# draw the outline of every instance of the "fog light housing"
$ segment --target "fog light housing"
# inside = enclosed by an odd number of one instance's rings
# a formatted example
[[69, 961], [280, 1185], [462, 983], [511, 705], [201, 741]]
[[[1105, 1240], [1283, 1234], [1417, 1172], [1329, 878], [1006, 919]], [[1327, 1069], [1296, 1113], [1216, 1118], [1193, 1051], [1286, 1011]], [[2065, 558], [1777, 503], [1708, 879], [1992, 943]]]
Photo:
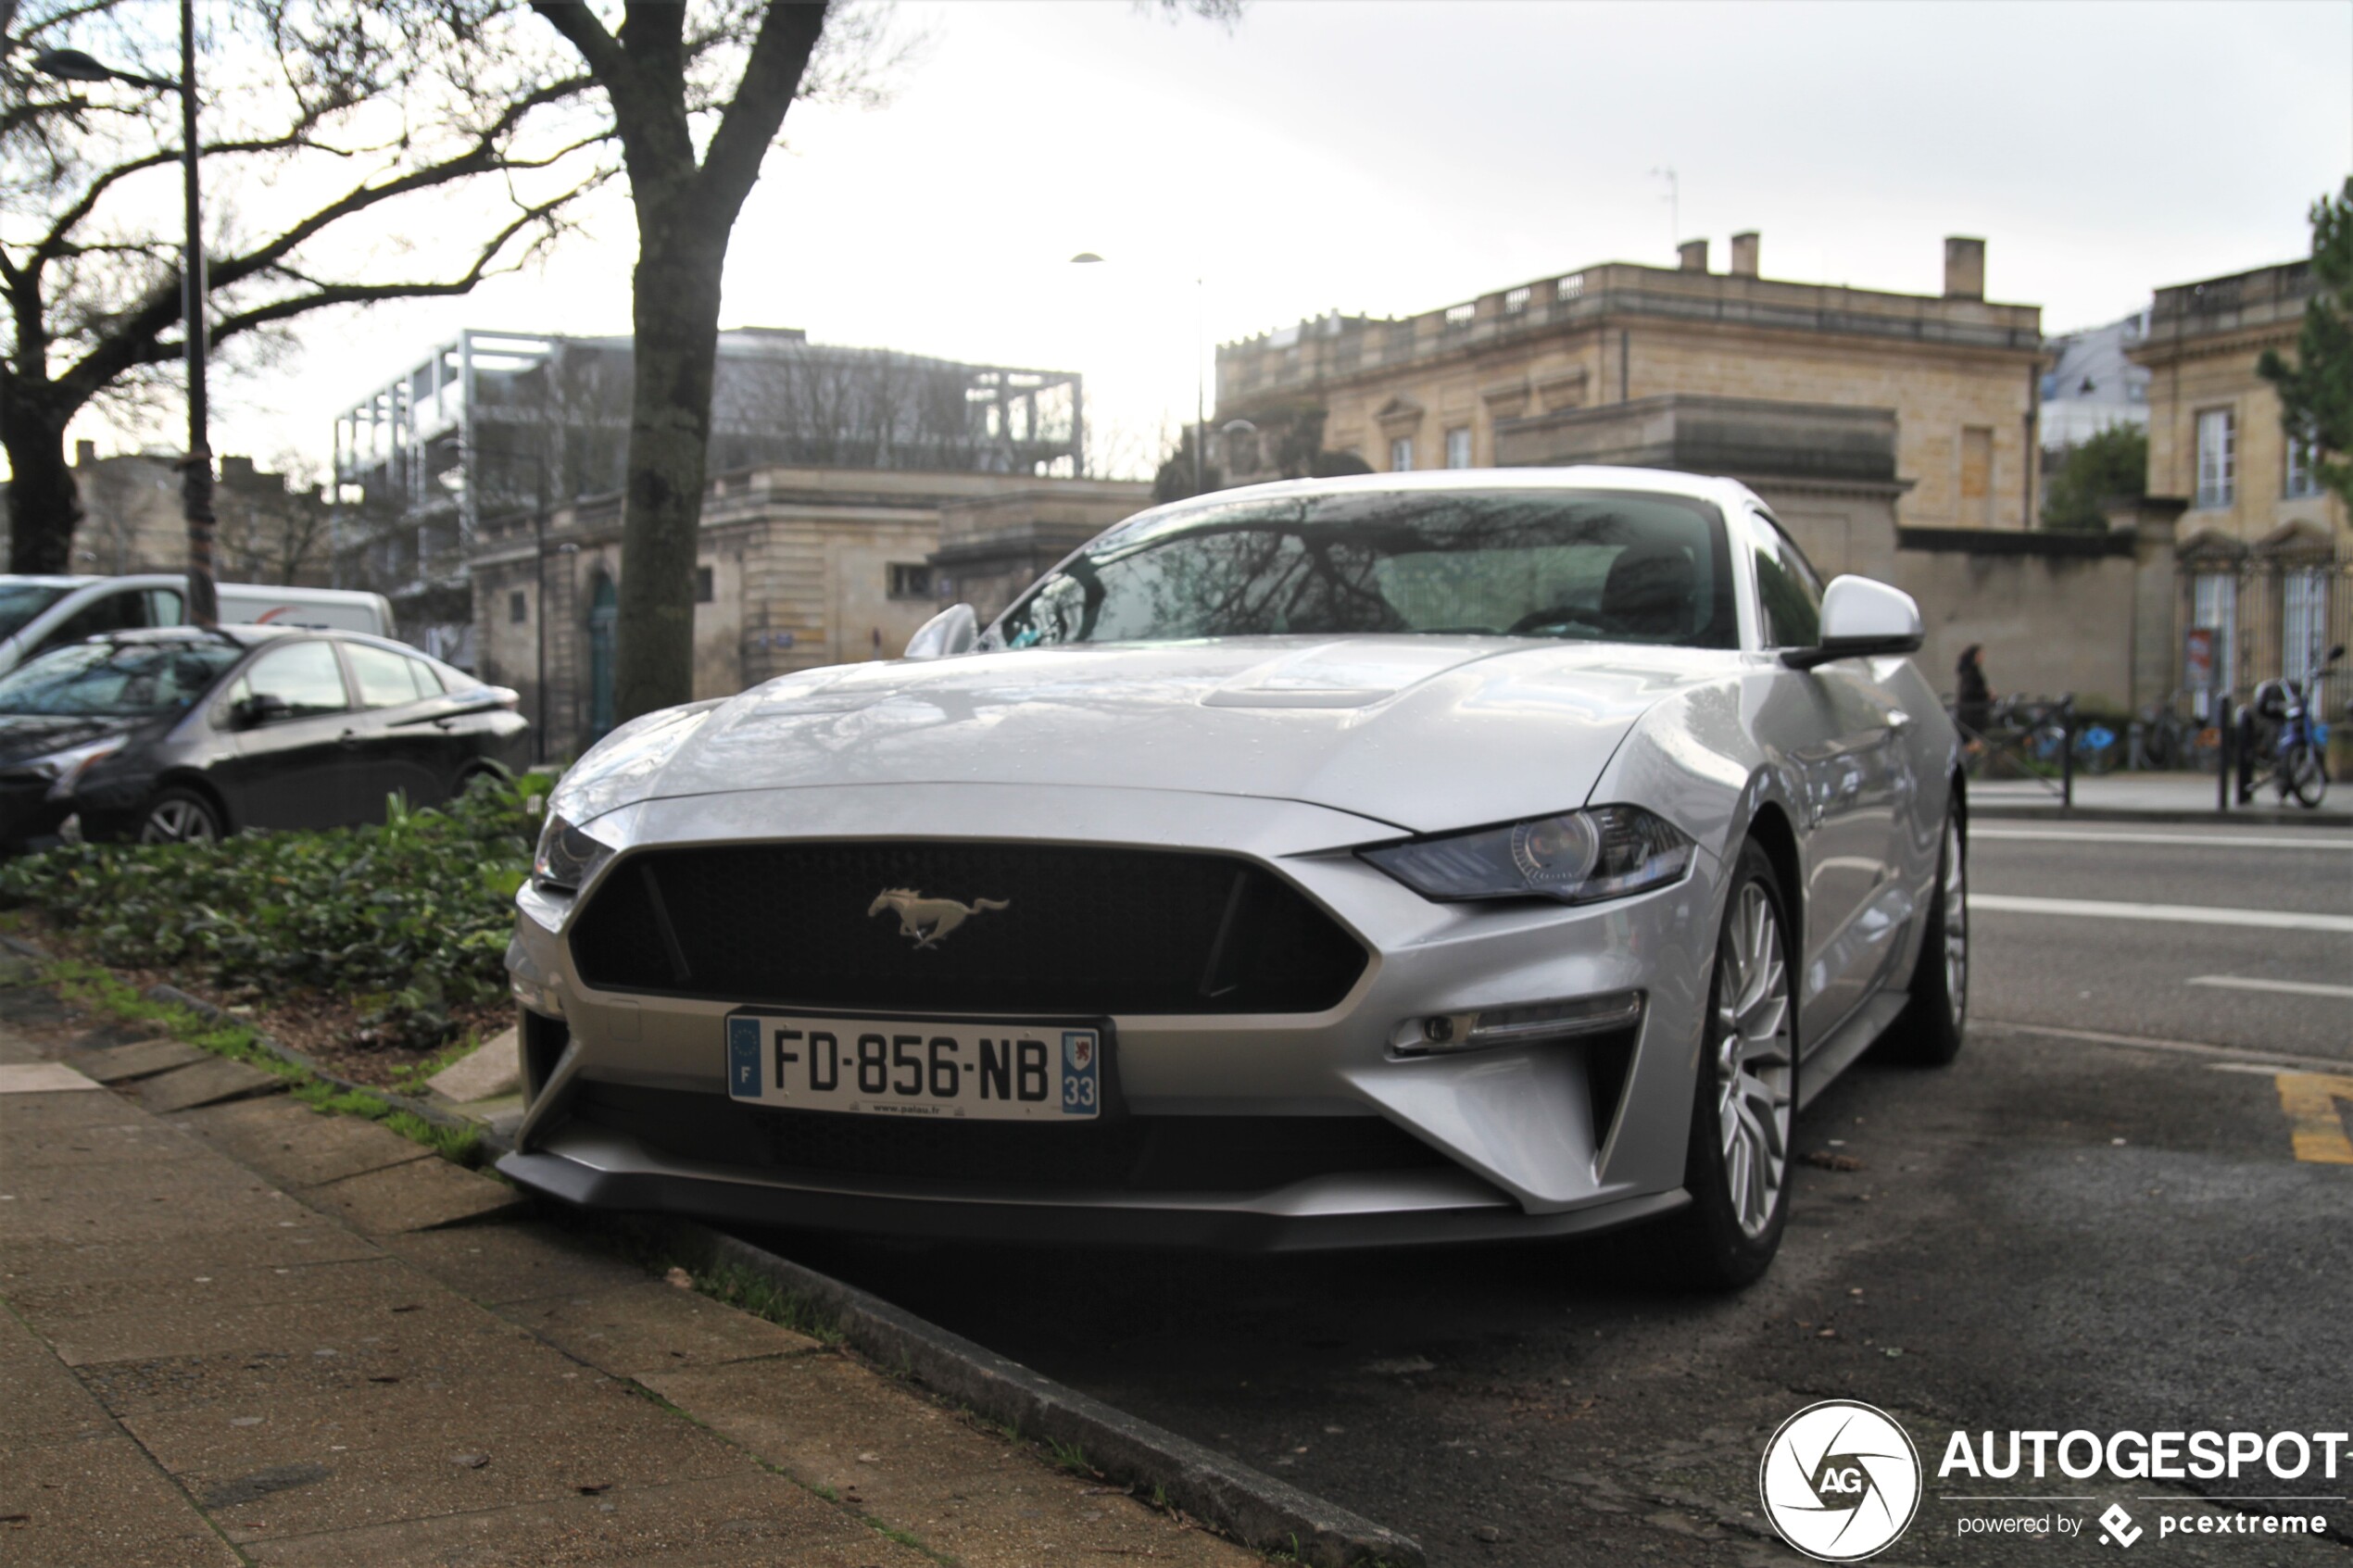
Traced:
[[1642, 992], [1631, 990], [1593, 997], [1560, 999], [1416, 1018], [1403, 1021], [1391, 1036], [1392, 1054], [1403, 1057], [1444, 1055], [1582, 1037], [1630, 1029], [1641, 1022], [1645, 999]]

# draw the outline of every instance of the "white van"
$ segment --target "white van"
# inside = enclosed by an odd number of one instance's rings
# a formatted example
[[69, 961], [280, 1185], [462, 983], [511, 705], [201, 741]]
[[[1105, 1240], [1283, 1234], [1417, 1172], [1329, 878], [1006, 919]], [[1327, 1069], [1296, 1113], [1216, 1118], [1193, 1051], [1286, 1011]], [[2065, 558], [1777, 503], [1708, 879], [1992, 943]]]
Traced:
[[[41, 652], [100, 633], [184, 623], [185, 578], [177, 574], [142, 574], [112, 577], [0, 575], [0, 674]], [[222, 622], [311, 625], [394, 636], [393, 615], [389, 602], [381, 595], [357, 591], [217, 583], [219, 618]]]

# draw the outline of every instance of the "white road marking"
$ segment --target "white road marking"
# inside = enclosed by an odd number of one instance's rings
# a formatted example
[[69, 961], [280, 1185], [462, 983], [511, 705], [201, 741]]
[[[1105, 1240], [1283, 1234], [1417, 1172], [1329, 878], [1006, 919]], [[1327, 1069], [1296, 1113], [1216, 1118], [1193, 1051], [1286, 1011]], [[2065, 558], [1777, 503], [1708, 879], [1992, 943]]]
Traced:
[[2093, 844], [2154, 845], [2234, 848], [2353, 850], [2353, 839], [2308, 834], [2294, 836], [2208, 834], [2136, 831], [2107, 833], [2089, 831], [2065, 833], [1986, 825], [1969, 827], [1969, 837], [1972, 840], [1993, 840], [2077, 845]]
[[2274, 1073], [2283, 1067], [2335, 1073], [2346, 1070], [2346, 1060], [2292, 1053], [2245, 1048], [1994, 1020], [1971, 1020], [1972, 1025], [2084, 1043], [2219, 1060], [2230, 1064], [2230, 1069]]
[[2353, 999], [2353, 985], [2222, 975], [2208, 975], [2190, 978], [2185, 984], [2193, 985], [2281, 993], [2292, 995]]
[[2055, 898], [1970, 893], [1968, 905], [1972, 911], [2025, 913], [2079, 918], [2140, 921], [2353, 934], [2353, 916], [2277, 910]]

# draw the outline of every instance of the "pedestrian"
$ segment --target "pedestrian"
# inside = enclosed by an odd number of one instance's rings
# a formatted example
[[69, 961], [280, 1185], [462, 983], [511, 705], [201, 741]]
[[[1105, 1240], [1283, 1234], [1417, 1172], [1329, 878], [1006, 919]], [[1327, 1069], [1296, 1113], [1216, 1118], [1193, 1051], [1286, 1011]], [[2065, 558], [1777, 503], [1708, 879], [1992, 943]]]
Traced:
[[1957, 662], [1956, 719], [1964, 729], [1966, 739], [1973, 746], [1980, 742], [1990, 721], [1991, 693], [1981, 661], [1982, 645], [1970, 644], [1961, 653]]

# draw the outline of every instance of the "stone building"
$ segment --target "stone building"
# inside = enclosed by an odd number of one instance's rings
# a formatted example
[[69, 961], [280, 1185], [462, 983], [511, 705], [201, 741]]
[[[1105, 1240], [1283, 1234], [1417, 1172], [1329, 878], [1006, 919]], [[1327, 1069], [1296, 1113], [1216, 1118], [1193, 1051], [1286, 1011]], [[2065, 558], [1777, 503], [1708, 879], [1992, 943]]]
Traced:
[[2032, 526], [2037, 497], [2036, 407], [2045, 359], [2037, 307], [1989, 303], [1984, 296], [1984, 242], [1948, 238], [1941, 295], [1913, 295], [1762, 278], [1756, 233], [1733, 235], [1730, 272], [1709, 271], [1706, 241], [1685, 245], [1678, 270], [1616, 262], [1536, 281], [1397, 320], [1330, 316], [1218, 349], [1217, 425], [1225, 433], [1229, 483], [1299, 472], [1302, 453], [1353, 453], [1375, 470], [1500, 465], [1530, 426], [1585, 410], [1678, 395], [1884, 409], [1893, 417], [1906, 523], [1919, 527], [2021, 530]]
[[[177, 453], [145, 452], [99, 458], [93, 440], [78, 441], [73, 471], [83, 516], [77, 527], [69, 558], [72, 572], [106, 575], [186, 570], [189, 556]], [[250, 456], [221, 457], [214, 492], [216, 524], [215, 574], [220, 581], [327, 586], [331, 568], [329, 505], [314, 489], [257, 467]]]
[[2279, 398], [2254, 369], [2265, 347], [2293, 358], [2304, 311], [2315, 289], [2309, 263], [2298, 261], [2158, 290], [2145, 335], [2128, 352], [2150, 374], [2148, 494], [2170, 499], [2178, 511], [2183, 623], [2214, 632], [2217, 689], [2241, 691], [2276, 674], [2301, 676], [2331, 643], [2353, 642], [2353, 532], [2343, 502], [2319, 485], [2312, 452], [2290, 443], [2283, 430]]
[[[1007, 473], [775, 466], [740, 469], [712, 477], [702, 507], [697, 587], [694, 696], [723, 696], [794, 670], [900, 655], [909, 635], [950, 601], [975, 597], [963, 563], [981, 564], [979, 611], [993, 615], [1020, 542], [1075, 531], [1085, 538], [1149, 503], [1147, 484]], [[522, 711], [539, 726], [547, 759], [571, 758], [611, 726], [621, 531], [620, 497], [606, 494], [553, 508], [504, 513], [483, 521], [470, 561], [478, 673], [523, 693]], [[948, 515], [986, 521], [959, 536], [979, 553], [941, 551]]]

